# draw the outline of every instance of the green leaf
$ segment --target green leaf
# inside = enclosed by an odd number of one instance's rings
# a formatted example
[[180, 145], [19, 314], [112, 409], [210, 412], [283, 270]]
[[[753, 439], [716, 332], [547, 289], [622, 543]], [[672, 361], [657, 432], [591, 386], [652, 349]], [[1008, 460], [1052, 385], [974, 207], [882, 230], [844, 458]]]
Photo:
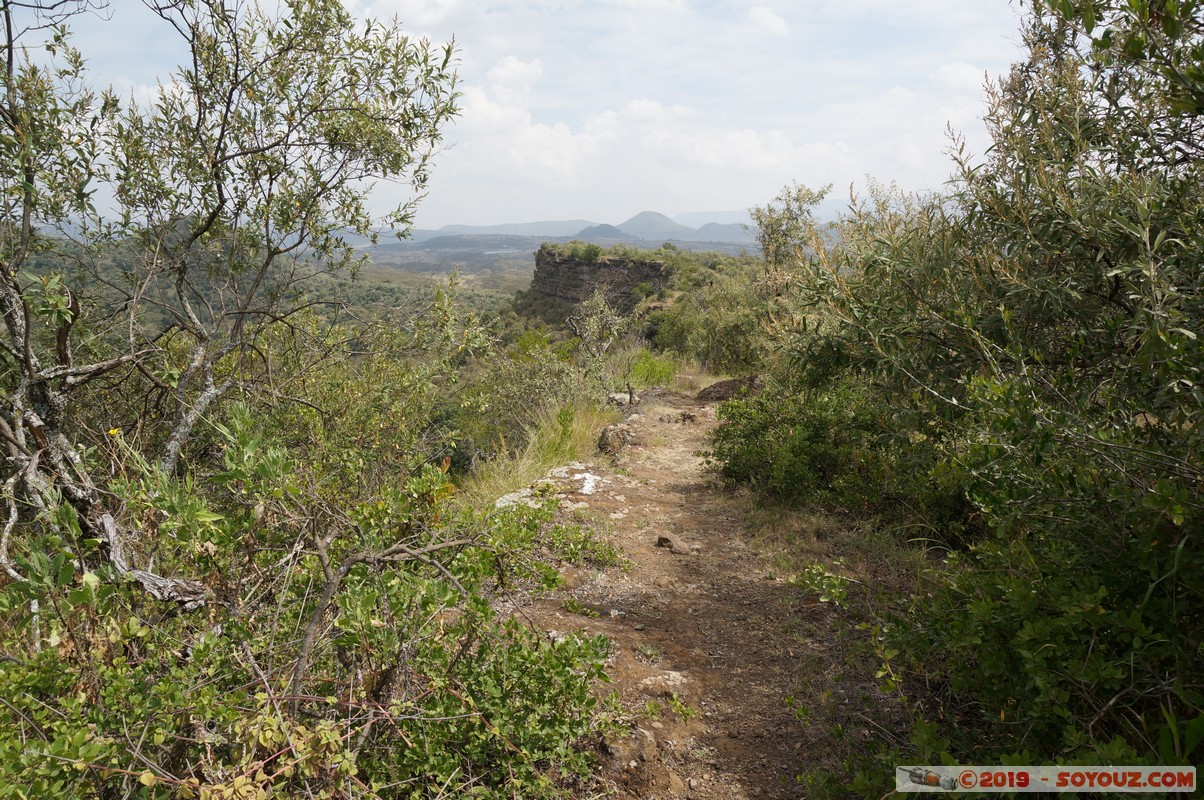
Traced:
[[1204, 714], [1193, 720], [1185, 726], [1185, 732], [1183, 738], [1183, 749], [1182, 758], [1189, 763], [1197, 748], [1204, 739]]

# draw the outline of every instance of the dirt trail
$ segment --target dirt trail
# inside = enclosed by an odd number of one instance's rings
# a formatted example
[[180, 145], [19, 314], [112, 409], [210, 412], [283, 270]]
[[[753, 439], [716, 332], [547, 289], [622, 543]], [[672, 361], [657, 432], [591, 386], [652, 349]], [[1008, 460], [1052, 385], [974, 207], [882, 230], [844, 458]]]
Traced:
[[[601, 633], [612, 640], [609, 673], [634, 721], [631, 731], [603, 742], [604, 776], [619, 797], [723, 799], [800, 797], [797, 774], [804, 739], [787, 703], [797, 640], [790, 634], [795, 620], [821, 610], [800, 591], [772, 577], [772, 571], [744, 541], [752, 501], [748, 495], [733, 495], [719, 487], [696, 453], [705, 448], [716, 421], [714, 405], [670, 393], [644, 402], [626, 424], [634, 438], [617, 456], [558, 471], [563, 510], [607, 521], [606, 538], [630, 560], [630, 569], [584, 570], [570, 575], [566, 589], [532, 603], [522, 612], [548, 631]], [[672, 549], [657, 544], [665, 535], [675, 540]]]

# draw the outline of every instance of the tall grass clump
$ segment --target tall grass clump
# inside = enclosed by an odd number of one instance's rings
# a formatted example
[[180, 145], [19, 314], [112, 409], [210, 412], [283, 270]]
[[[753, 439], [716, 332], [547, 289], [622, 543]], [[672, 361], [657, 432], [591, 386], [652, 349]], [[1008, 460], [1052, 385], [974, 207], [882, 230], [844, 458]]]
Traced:
[[461, 494], [472, 502], [491, 502], [501, 496], [532, 484], [547, 474], [550, 469], [576, 461], [588, 460], [596, 454], [598, 437], [603, 428], [618, 421], [622, 417], [617, 409], [582, 401], [544, 410], [523, 429], [523, 444], [515, 449], [497, 453], [493, 457], [479, 462], [470, 470], [461, 483]]

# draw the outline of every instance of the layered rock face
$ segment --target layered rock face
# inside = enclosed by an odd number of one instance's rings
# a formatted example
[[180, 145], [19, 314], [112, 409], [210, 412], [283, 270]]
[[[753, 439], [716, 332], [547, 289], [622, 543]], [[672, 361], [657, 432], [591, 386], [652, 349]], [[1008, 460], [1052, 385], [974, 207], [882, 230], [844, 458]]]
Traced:
[[591, 259], [575, 253], [564, 253], [545, 247], [537, 252], [532, 289], [549, 296], [575, 303], [588, 299], [594, 292], [600, 289], [605, 292], [608, 302], [617, 307], [628, 309], [635, 305], [636, 299], [633, 290], [642, 285], [651, 293], [663, 287], [666, 278], [664, 262], [606, 255], [598, 255]]

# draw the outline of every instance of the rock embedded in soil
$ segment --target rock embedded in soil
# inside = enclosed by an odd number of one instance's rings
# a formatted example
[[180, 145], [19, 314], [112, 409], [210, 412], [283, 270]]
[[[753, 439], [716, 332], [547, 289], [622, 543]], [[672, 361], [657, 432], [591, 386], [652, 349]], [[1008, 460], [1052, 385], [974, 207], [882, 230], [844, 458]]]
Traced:
[[641, 401], [640, 395], [630, 394], [626, 392], [612, 392], [607, 395], [608, 402], [621, 407], [638, 405]]
[[760, 376], [755, 375], [749, 377], [720, 381], [705, 388], [696, 395], [697, 400], [705, 402], [711, 402], [729, 400], [744, 394], [752, 394], [759, 390], [762, 384]]
[[600, 451], [609, 455], [615, 455], [634, 439], [634, 435], [628, 425], [620, 423], [608, 426], [601, 431], [597, 446]]
[[662, 534], [658, 536], [656, 546], [669, 549], [673, 553], [679, 555], [687, 555], [691, 553], [691, 547], [679, 538], [671, 534]]
[[678, 697], [684, 700], [687, 696], [693, 694], [692, 688], [686, 676], [680, 671], [671, 670], [663, 673], [650, 676], [642, 680], [641, 684], [650, 695], [669, 698]]

